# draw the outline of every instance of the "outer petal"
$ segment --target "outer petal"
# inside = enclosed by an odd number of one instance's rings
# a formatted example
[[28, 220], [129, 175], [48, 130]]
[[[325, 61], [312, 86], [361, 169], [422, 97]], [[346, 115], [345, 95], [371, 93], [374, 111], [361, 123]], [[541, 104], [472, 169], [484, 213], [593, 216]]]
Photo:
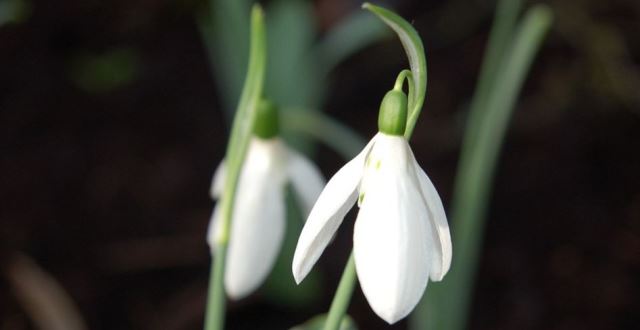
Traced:
[[211, 185], [209, 193], [211, 198], [215, 200], [220, 197], [224, 188], [224, 183], [226, 175], [226, 163], [224, 159], [223, 159], [218, 166], [214, 174]]
[[326, 181], [315, 164], [305, 157], [294, 150], [290, 149], [288, 153], [288, 159], [287, 170], [289, 178], [297, 194], [298, 199], [300, 203], [304, 218], [308, 216], [319, 195], [322, 191]]
[[431, 265], [430, 261], [432, 248], [431, 233], [427, 210], [417, 185], [414, 180], [409, 146], [403, 137], [381, 135], [371, 151], [361, 185], [361, 208], [354, 228], [354, 251], [356, 268], [361, 287], [372, 309], [382, 318], [391, 324], [405, 317], [418, 303], [427, 285]]
[[209, 245], [212, 255], [214, 252], [216, 241], [216, 236], [219, 232], [220, 228], [219, 229], [220, 223], [219, 219], [220, 217], [220, 203], [217, 203], [214, 208], [208, 227], [206, 239], [208, 245]]
[[292, 271], [296, 283], [300, 283], [307, 275], [326, 247], [345, 216], [356, 200], [357, 196], [356, 188], [360, 182], [366, 156], [377, 138], [375, 136], [367, 145], [360, 154], [343, 166], [328, 182], [311, 211], [299, 238], [293, 260]]
[[225, 288], [230, 298], [237, 299], [243, 298], [259, 287], [269, 274], [278, 255], [285, 234], [285, 209], [282, 185], [278, 185], [274, 182], [267, 182], [265, 189], [254, 186], [248, 186], [249, 189], [236, 204], [235, 210], [237, 214], [233, 219], [225, 272]]
[[[278, 254], [283, 240], [285, 228], [285, 211], [283, 191], [286, 174], [282, 157], [283, 147], [279, 141], [253, 139], [250, 144], [238, 184], [232, 221], [225, 273], [225, 288], [229, 296], [234, 299], [243, 298], [260, 286], [270, 272]], [[213, 244], [219, 229], [219, 209], [216, 205], [208, 236], [208, 240]]]
[[436, 248], [432, 257], [432, 264], [430, 277], [432, 281], [441, 281], [450, 268], [452, 256], [452, 246], [449, 228], [446, 216], [442, 202], [434, 186], [426, 174], [419, 165], [411, 153], [413, 163], [422, 195], [429, 211], [430, 224], [432, 227], [433, 240]]

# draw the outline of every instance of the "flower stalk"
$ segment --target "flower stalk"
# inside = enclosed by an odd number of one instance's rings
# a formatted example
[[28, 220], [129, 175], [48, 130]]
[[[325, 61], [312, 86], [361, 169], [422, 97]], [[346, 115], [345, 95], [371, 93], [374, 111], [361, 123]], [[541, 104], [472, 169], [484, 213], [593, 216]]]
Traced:
[[324, 330], [339, 329], [342, 320], [346, 312], [352, 296], [356, 281], [356, 270], [353, 252], [351, 252], [348, 260], [342, 275], [328, 314], [326, 322], [324, 326]]
[[228, 170], [221, 201], [221, 218], [220, 229], [215, 238], [215, 244], [216, 254], [209, 286], [205, 320], [205, 330], [221, 330], [224, 326], [225, 302], [225, 294], [223, 286], [227, 247], [229, 241], [232, 213], [239, 176], [255, 121], [257, 105], [263, 89], [266, 65], [266, 41], [263, 11], [259, 5], [254, 5], [251, 17], [251, 35], [249, 65], [243, 90], [232, 127], [231, 134], [227, 149]]

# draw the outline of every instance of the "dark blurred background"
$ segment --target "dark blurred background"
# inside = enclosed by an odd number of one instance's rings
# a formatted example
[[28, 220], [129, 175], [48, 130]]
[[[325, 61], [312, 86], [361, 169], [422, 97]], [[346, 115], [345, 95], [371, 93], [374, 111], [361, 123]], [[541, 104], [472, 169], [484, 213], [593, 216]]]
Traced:
[[[204, 237], [212, 206], [207, 193], [214, 168], [224, 155], [227, 131], [219, 94], [196, 19], [205, 8], [205, 1], [97, 1], [50, 1], [2, 0], [0, 12], [0, 216], [0, 329], [34, 329], [36, 312], [20, 298], [28, 289], [30, 274], [41, 269], [56, 280], [76, 303], [89, 329], [201, 329], [210, 261]], [[543, 0], [554, 10], [554, 24], [533, 66], [517, 106], [498, 165], [470, 324], [470, 329], [636, 329], [640, 318], [640, 2], [632, 0]], [[385, 1], [412, 22], [423, 38], [429, 66], [429, 85], [425, 107], [412, 141], [413, 150], [441, 193], [445, 205], [449, 205], [468, 101], [472, 95], [492, 19], [494, 3], [488, 0], [416, 1]], [[338, 66], [331, 74], [323, 110], [368, 137], [375, 133], [377, 105], [407, 61], [396, 38], [387, 38], [370, 46]], [[261, 290], [249, 298], [229, 305], [228, 329], [285, 329], [327, 310], [351, 244], [351, 216], [318, 265], [323, 288], [312, 303], [295, 306], [277, 303]], [[312, 3], [320, 36], [348, 14], [360, 10], [358, 1], [316, 0]], [[358, 288], [349, 311], [361, 329], [406, 329], [406, 321], [388, 327], [373, 314]], [[334, 151], [320, 145], [316, 155], [323, 172], [330, 177], [344, 162]]]

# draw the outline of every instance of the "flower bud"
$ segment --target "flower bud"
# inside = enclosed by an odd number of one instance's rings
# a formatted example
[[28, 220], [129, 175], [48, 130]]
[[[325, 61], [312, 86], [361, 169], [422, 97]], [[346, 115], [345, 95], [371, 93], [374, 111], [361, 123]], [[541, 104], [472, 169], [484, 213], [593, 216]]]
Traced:
[[400, 136], [404, 135], [407, 118], [407, 96], [403, 91], [394, 89], [386, 93], [383, 99], [380, 106], [378, 121], [378, 128], [380, 132], [390, 135]]
[[255, 122], [253, 129], [253, 133], [258, 137], [264, 139], [269, 139], [273, 138], [277, 136], [279, 132], [279, 117], [278, 110], [274, 103], [267, 100], [263, 99], [259, 101], [257, 106], [257, 110]]

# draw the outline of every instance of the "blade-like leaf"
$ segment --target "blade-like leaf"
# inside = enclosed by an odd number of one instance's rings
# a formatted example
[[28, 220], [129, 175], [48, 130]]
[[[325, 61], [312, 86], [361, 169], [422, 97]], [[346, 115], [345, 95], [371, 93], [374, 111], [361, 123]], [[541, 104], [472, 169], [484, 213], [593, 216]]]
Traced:
[[519, 23], [503, 58], [502, 67], [497, 71], [486, 96], [486, 104], [474, 111], [482, 111], [482, 115], [469, 117], [480, 122], [467, 124], [477, 127], [476, 133], [469, 130], [465, 134], [476, 134], [473, 138], [465, 137], [455, 184], [452, 205], [451, 219], [453, 234], [454, 257], [452, 261], [451, 270], [442, 283], [432, 286], [431, 290], [426, 296], [427, 314], [420, 308], [421, 317], [415, 319], [425, 321], [412, 324], [414, 329], [434, 329], [462, 330], [466, 327], [482, 241], [486, 216], [486, 210], [491, 192], [491, 186], [498, 158], [516, 101], [533, 60], [551, 23], [552, 17], [550, 9], [543, 5], [538, 5], [528, 10], [523, 20]]
[[319, 88], [321, 83], [317, 73], [317, 61], [308, 55], [315, 37], [315, 20], [311, 4], [305, 1], [281, 1], [273, 1], [268, 8], [269, 18], [268, 26], [269, 48], [268, 64], [269, 72], [266, 78], [265, 94], [269, 99], [282, 106], [316, 107], [320, 96]]
[[411, 69], [414, 88], [413, 93], [410, 90], [409, 97], [409, 111], [405, 136], [411, 136], [413, 130], [418, 117], [421, 111], [425, 97], [427, 84], [427, 69], [424, 48], [421, 40], [417, 32], [411, 24], [398, 15], [384, 8], [367, 3], [363, 3], [363, 8], [372, 12], [397, 33], [400, 40], [407, 55]]
[[215, 76], [223, 103], [223, 109], [227, 119], [231, 119], [243, 85], [242, 79], [245, 75], [248, 56], [249, 32], [249, 12], [251, 0], [209, 0], [209, 11], [207, 17], [201, 17], [199, 24], [202, 36], [207, 49], [212, 68], [215, 72]]

